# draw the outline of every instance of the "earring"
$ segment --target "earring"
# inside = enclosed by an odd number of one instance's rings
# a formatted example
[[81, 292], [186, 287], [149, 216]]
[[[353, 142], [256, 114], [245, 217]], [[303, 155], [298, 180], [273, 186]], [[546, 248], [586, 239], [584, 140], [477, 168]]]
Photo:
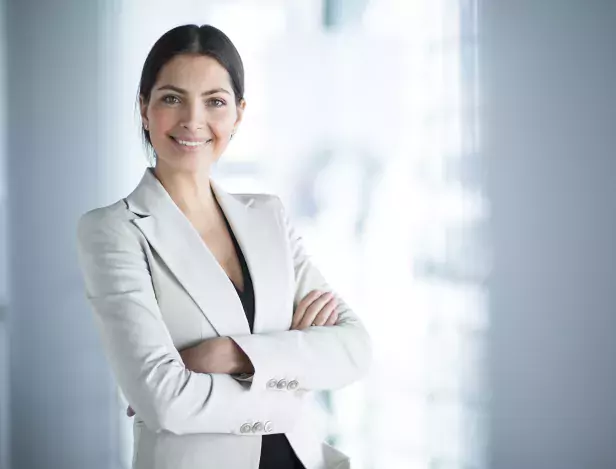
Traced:
[[144, 124], [144, 128], [147, 132], [149, 130], [148, 125], [149, 124]]

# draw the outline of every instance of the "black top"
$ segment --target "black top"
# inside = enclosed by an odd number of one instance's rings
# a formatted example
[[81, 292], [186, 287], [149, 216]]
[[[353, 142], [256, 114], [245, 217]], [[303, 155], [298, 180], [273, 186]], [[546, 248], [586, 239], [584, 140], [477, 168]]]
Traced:
[[[259, 469], [305, 469], [303, 465], [296, 456], [288, 440], [284, 434], [262, 435], [261, 459], [260, 460]], [[249, 324], [251, 333], [253, 332], [255, 312], [254, 290], [250, 273], [241, 249], [228, 222], [225, 218], [228, 230], [231, 236], [241, 267], [244, 286], [244, 290], [239, 290], [237, 286], [233, 284], [240, 299]]]

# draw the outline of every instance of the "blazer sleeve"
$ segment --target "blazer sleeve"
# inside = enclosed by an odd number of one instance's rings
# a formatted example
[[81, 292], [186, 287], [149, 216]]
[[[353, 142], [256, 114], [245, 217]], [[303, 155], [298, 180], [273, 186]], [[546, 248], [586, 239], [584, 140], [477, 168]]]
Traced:
[[229, 375], [195, 373], [186, 368], [163, 320], [156, 299], [144, 249], [140, 243], [145, 243], [134, 223], [117, 216], [102, 215], [100, 209], [84, 214], [79, 221], [77, 234], [79, 260], [85, 283], [87, 297], [93, 309], [105, 352], [120, 388], [139, 417], [154, 431], [168, 431], [176, 434], [207, 433], [245, 434], [249, 423], [270, 421], [274, 433], [283, 433], [291, 430], [303, 404], [303, 396], [290, 393], [255, 393]]
[[309, 390], [331, 390], [341, 388], [361, 378], [368, 370], [372, 357], [372, 349], [370, 337], [359, 318], [340, 297], [329, 286], [304, 249], [301, 238], [292, 225], [286, 215], [280, 199], [273, 197], [275, 205], [286, 234], [287, 246], [293, 261], [295, 279], [294, 308], [306, 294], [315, 289], [332, 292], [338, 301], [337, 311], [339, 318], [334, 326], [313, 327], [300, 331], [296, 330], [237, 336], [231, 338], [240, 346], [252, 362], [255, 371], [252, 380], [252, 389], [259, 391], [266, 389], [276, 390], [276, 383], [286, 382], [288, 389]]

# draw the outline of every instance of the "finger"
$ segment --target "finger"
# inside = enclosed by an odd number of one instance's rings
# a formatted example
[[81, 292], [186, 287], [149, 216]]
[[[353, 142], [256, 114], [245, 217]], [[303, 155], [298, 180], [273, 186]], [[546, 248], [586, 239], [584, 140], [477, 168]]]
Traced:
[[304, 297], [298, 304], [295, 309], [292, 320], [291, 329], [294, 329], [298, 325], [302, 318], [309, 303], [318, 297], [319, 291], [313, 290]]
[[325, 326], [332, 326], [336, 324], [338, 319], [338, 314], [335, 310], [329, 317], [324, 325]]
[[292, 329], [296, 328], [301, 321], [304, 315], [307, 308], [318, 298], [325, 293], [317, 290], [314, 290], [310, 292], [300, 301], [295, 310], [292, 321]]
[[320, 311], [316, 316], [312, 323], [313, 326], [323, 326], [336, 309], [337, 305], [336, 297], [332, 297]]
[[329, 303], [334, 299], [333, 293], [328, 292], [323, 295], [316, 300], [309, 306], [304, 315], [300, 324], [304, 327], [309, 327], [313, 325], [316, 319], [321, 312], [324, 308], [328, 307]]
[[333, 295], [330, 293], [326, 293], [321, 296], [310, 305], [307, 309], [298, 327], [301, 329], [304, 329], [311, 326], [315, 319], [318, 314], [325, 305], [331, 300]]
[[307, 308], [317, 299], [325, 293], [325, 292], [318, 290], [313, 290], [306, 295], [302, 299], [298, 304], [296, 308], [295, 315], [298, 316], [303, 316]]

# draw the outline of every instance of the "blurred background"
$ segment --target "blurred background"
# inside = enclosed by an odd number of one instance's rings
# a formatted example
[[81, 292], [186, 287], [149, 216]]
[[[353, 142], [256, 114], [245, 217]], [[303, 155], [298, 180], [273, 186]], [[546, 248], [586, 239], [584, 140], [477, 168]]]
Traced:
[[319, 395], [329, 442], [350, 455], [355, 469], [616, 468], [616, 282], [616, 1], [606, 0], [151, 0], [0, 0], [0, 209], [0, 469], [129, 468], [132, 454], [131, 423], [107, 365], [84, 293], [75, 253], [75, 221], [84, 212], [127, 196], [149, 164], [141, 144], [135, 104], [142, 63], [155, 40], [167, 30], [182, 23], [211, 24], [225, 31], [239, 49], [246, 69], [247, 114], [238, 134], [214, 174], [227, 191], [273, 192], [280, 195], [319, 268], [365, 322], [375, 342], [375, 361], [367, 378], [337, 393]]

